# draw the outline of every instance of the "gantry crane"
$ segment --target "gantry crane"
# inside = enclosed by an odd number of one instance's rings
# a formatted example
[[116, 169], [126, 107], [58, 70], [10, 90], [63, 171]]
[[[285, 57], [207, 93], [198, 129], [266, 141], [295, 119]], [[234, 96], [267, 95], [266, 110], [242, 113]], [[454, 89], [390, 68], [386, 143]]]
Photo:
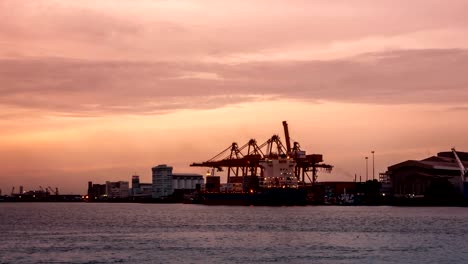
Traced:
[[56, 195], [60, 194], [58, 192], [58, 188], [56, 187], [54, 191], [49, 185], [46, 189], [47, 190], [52, 194]]
[[[280, 157], [287, 158], [293, 158], [296, 162], [295, 175], [302, 184], [306, 185], [306, 177], [309, 181], [309, 184], [316, 183], [318, 169], [330, 172], [333, 166], [323, 163], [323, 156], [319, 154], [306, 155], [306, 152], [301, 150], [298, 142], [294, 142], [293, 147], [291, 147], [289, 132], [287, 122], [283, 121], [284, 132], [285, 134], [286, 148], [282, 143], [278, 135], [274, 135], [262, 144], [258, 146], [255, 139], [251, 139], [245, 144], [239, 147], [237, 143], [233, 143], [214, 157], [207, 161], [199, 163], [193, 163], [189, 166], [216, 168], [219, 171], [223, 171], [223, 168], [227, 168], [227, 180], [229, 184], [232, 177], [241, 177], [245, 179], [245, 177], [258, 177], [261, 173], [262, 169], [259, 164], [261, 160]], [[313, 175], [308, 175], [310, 171]]]

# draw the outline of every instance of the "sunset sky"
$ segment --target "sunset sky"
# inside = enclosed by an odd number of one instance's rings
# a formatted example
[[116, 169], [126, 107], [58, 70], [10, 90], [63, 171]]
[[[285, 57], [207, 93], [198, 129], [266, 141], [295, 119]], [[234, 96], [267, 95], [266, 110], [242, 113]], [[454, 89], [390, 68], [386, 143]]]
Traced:
[[288, 120], [291, 136], [307, 153], [322, 153], [326, 163], [334, 165], [332, 174], [319, 174], [319, 181], [353, 180], [355, 174], [365, 176], [365, 157], [375, 150], [376, 173], [385, 171], [388, 166], [409, 159], [420, 159], [454, 147], [461, 151], [468, 151], [468, 0], [380, 0], [333, 1], [325, 0], [176, 1], [164, 0], [34, 1], [0, 0], [0, 189], [7, 195], [13, 186], [24, 185], [27, 190], [46, 186], [57, 187], [63, 193], [85, 193], [88, 181], [130, 180], [132, 173], [138, 173], [144, 182], [150, 182], [151, 167], [160, 164], [171, 164], [176, 172], [204, 173], [206, 169], [189, 167], [189, 163], [208, 160], [233, 142], [243, 144], [253, 137], [262, 143], [275, 133], [283, 137], [282, 120]]

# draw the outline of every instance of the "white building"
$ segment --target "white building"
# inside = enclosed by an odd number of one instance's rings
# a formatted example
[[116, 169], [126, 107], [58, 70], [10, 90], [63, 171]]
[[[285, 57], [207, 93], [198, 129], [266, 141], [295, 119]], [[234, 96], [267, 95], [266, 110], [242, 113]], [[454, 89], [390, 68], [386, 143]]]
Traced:
[[130, 193], [129, 184], [130, 183], [126, 181], [122, 181], [114, 182], [106, 181], [106, 192], [108, 196], [108, 198], [117, 198], [119, 199], [128, 198]]
[[172, 174], [173, 180], [173, 188], [176, 189], [195, 190], [198, 183], [200, 186], [205, 183], [204, 182], [203, 176], [199, 174], [190, 174], [178, 173], [174, 173]]
[[164, 164], [152, 168], [152, 178], [153, 182], [152, 185], [153, 189], [152, 196], [154, 198], [159, 198], [171, 195], [174, 193], [174, 190], [195, 190], [198, 183], [201, 187], [204, 183], [203, 175], [197, 174], [172, 173], [173, 168]]
[[153, 190], [152, 197], [155, 198], [159, 198], [171, 195], [174, 191], [173, 185], [173, 181], [172, 172], [173, 168], [164, 164], [152, 168], [152, 182]]

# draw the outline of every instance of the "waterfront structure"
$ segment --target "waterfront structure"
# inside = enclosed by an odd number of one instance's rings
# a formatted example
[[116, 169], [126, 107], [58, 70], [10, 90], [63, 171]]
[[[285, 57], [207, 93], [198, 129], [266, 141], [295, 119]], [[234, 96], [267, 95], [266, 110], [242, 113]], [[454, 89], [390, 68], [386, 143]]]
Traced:
[[173, 183], [172, 172], [173, 168], [164, 164], [152, 168], [152, 185], [153, 189], [152, 196], [154, 198], [159, 198], [166, 197], [170, 195], [174, 192]]
[[153, 187], [152, 183], [141, 183], [138, 175], [133, 175], [132, 178], [131, 196], [136, 197], [152, 197]]
[[144, 196], [152, 196], [152, 193], [153, 187], [152, 183], [140, 183], [140, 194]]
[[[388, 171], [385, 175], [390, 179], [392, 194], [396, 197], [415, 197], [432, 196], [440, 199], [444, 199], [454, 195], [460, 194], [459, 190], [460, 182], [460, 168], [452, 151], [441, 152], [436, 155], [420, 160], [408, 160], [388, 167]], [[464, 167], [468, 167], [468, 152], [457, 152], [457, 153]]]
[[388, 196], [392, 194], [392, 187], [391, 180], [390, 176], [388, 172], [384, 172], [386, 173], [379, 173], [379, 181], [381, 185], [381, 189], [380, 191], [383, 196]]
[[[206, 182], [204, 191], [211, 192], [219, 192], [221, 189], [221, 183], [220, 176], [208, 175], [206, 177]], [[227, 189], [228, 188], [224, 187], [223, 191], [227, 191]]]
[[259, 188], [298, 188], [298, 180], [295, 176], [294, 171], [296, 164], [294, 160], [287, 158], [279, 158], [275, 159], [267, 159], [260, 161], [260, 165], [263, 170], [263, 174], [259, 181]]
[[179, 192], [194, 191], [197, 187], [197, 185], [200, 186], [204, 184], [203, 176], [198, 174], [178, 173], [173, 173], [173, 168], [164, 164], [152, 168], [153, 189], [152, 198], [160, 198], [169, 196], [174, 194], [174, 192]]
[[324, 181], [326, 182], [321, 182], [316, 185], [313, 194], [315, 201], [321, 204], [357, 204], [361, 201], [354, 199], [360, 196], [364, 195], [365, 187], [367, 183], [356, 182], [336, 181]]
[[133, 175], [132, 178], [132, 185], [131, 187], [132, 191], [132, 195], [135, 195], [140, 193], [140, 180], [138, 175]]
[[273, 157], [260, 161], [261, 170], [261, 174], [256, 184], [246, 182], [228, 183], [224, 184], [217, 190], [210, 189], [209, 182], [215, 182], [211, 187], [215, 187], [219, 178], [212, 176], [207, 176], [207, 184], [205, 189], [199, 196], [199, 201], [204, 204], [249, 205], [305, 205], [307, 202], [307, 189], [298, 187], [298, 180], [294, 172], [296, 164], [294, 160], [286, 157]]
[[129, 182], [125, 181], [120, 181], [114, 182], [106, 181], [106, 193], [109, 199], [125, 199], [129, 197], [130, 191], [129, 186]]
[[197, 187], [197, 185], [202, 186], [200, 185], [204, 184], [203, 176], [199, 174], [181, 173], [173, 173], [172, 176], [173, 182], [173, 186], [174, 190], [195, 190]]
[[[295, 205], [306, 204], [308, 192], [316, 184], [319, 171], [330, 172], [333, 166], [328, 164], [323, 164], [323, 154], [313, 154], [307, 155], [298, 142], [291, 143], [287, 121], [283, 121], [286, 145], [283, 144], [278, 135], [274, 135], [262, 144], [258, 145], [255, 139], [251, 139], [245, 144], [240, 146], [235, 142], [215, 156], [207, 161], [198, 163], [192, 163], [191, 166], [211, 168], [214, 177], [214, 170], [227, 172], [227, 180], [226, 184], [220, 184], [218, 193], [212, 192], [218, 190], [215, 184], [208, 186], [208, 178], [207, 185], [201, 192], [198, 201], [206, 204], [279, 205]], [[210, 183], [218, 180], [210, 179]]]
[[279, 158], [289, 158], [295, 162], [293, 170], [293, 176], [297, 178], [298, 185], [303, 186], [312, 186], [316, 183], [319, 171], [328, 172], [332, 170], [333, 166], [328, 164], [323, 164], [323, 154], [311, 154], [307, 155], [305, 150], [301, 150], [299, 142], [291, 142], [289, 134], [289, 130], [287, 122], [283, 120], [283, 125], [285, 136], [285, 146], [278, 135], [274, 135], [262, 144], [257, 144], [256, 139], [250, 139], [245, 145], [239, 145], [235, 142], [215, 156], [207, 161], [193, 163], [189, 166], [210, 168], [213, 170], [222, 171], [226, 171], [227, 183], [243, 183], [243, 191], [255, 190], [259, 188], [259, 183], [263, 169], [260, 163], [266, 159], [275, 160]]
[[88, 183], [88, 193], [87, 191], [88, 198], [90, 201], [103, 199], [103, 198], [107, 196], [106, 185], [107, 184], [93, 184], [92, 180], [91, 182], [90, 180]]

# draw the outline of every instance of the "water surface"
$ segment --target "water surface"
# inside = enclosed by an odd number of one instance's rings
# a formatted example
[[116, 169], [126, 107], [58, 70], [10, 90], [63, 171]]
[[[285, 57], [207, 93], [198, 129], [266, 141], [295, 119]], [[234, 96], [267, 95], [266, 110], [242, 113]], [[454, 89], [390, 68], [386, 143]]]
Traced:
[[468, 208], [446, 207], [428, 207], [422, 208], [406, 207], [336, 207], [332, 206], [278, 207], [207, 206], [199, 205], [167, 204], [22, 203], [0, 203], [0, 263], [468, 263]]

